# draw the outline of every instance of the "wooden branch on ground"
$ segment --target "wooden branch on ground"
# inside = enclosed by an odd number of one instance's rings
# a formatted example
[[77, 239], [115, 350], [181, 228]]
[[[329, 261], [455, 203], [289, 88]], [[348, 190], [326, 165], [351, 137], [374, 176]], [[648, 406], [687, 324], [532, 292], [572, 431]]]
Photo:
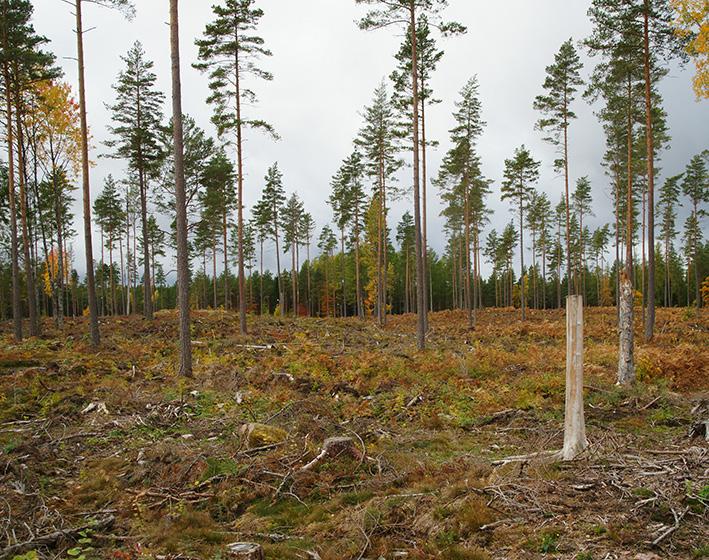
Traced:
[[28, 541], [9, 546], [0, 552], [0, 560], [6, 560], [38, 548], [49, 547], [64, 539], [73, 538], [77, 537], [81, 532], [89, 529], [94, 530], [102, 530], [111, 526], [115, 522], [115, 517], [111, 515], [93, 524], [88, 524], [83, 526], [57, 531], [36, 537]]

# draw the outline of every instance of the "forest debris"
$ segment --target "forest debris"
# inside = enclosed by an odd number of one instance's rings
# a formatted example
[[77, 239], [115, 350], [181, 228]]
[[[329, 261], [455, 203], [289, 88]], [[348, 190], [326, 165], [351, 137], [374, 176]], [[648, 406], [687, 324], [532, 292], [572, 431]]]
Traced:
[[108, 415], [109, 412], [106, 406], [105, 402], [90, 402], [85, 408], [81, 410], [81, 414], [87, 414], [95, 411], [95, 412], [104, 414]]
[[516, 409], [507, 409], [494, 413], [480, 420], [478, 424], [479, 426], [483, 426], [495, 423], [499, 421], [506, 420], [517, 415], [521, 412]]
[[97, 522], [78, 527], [61, 530], [39, 536], [24, 542], [9, 546], [0, 552], [0, 560], [5, 560], [25, 553], [34, 549], [52, 546], [63, 539], [74, 538], [84, 531], [89, 529], [94, 530], [102, 530], [111, 526], [115, 520], [115, 516], [111, 515]]
[[245, 436], [249, 448], [256, 448], [281, 443], [287, 438], [287, 432], [280, 428], [264, 424], [254, 422], [243, 425], [240, 430], [241, 434]]
[[668, 537], [678, 529], [680, 525], [682, 520], [688, 512], [690, 508], [685, 508], [680, 515], [672, 508], [672, 513], [674, 517], [675, 521], [674, 525], [669, 527], [658, 536], [652, 543], [653, 546], [657, 546], [664, 540]]
[[695, 422], [690, 426], [688, 435], [692, 439], [699, 437], [704, 437], [705, 441], [709, 441], [709, 419], [701, 421]]
[[278, 379], [279, 378], [284, 378], [291, 383], [295, 382], [295, 377], [291, 374], [287, 372], [273, 372], [272, 374], [274, 378]]
[[361, 461], [363, 457], [361, 452], [355, 445], [353, 438], [346, 436], [332, 437], [326, 439], [319, 454], [315, 458], [300, 469], [302, 471], [307, 471], [318, 465], [324, 459], [329, 456], [334, 456], [346, 453]]

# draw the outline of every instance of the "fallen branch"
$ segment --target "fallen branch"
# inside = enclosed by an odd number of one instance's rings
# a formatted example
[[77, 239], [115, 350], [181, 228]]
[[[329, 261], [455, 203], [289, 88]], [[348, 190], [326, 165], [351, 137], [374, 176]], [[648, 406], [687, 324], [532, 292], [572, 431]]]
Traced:
[[675, 519], [675, 524], [666, 530], [652, 542], [652, 546], [657, 546], [664, 540], [676, 531], [680, 526], [682, 520], [688, 512], [690, 508], [687, 508], [678, 516], [674, 510], [672, 510], [673, 515]]
[[111, 515], [95, 523], [73, 528], [57, 531], [44, 535], [36, 537], [28, 541], [9, 546], [0, 552], [0, 560], [5, 560], [38, 548], [49, 547], [64, 539], [77, 537], [81, 532], [89, 529], [96, 530], [101, 530], [109, 527], [115, 522], [115, 517]]

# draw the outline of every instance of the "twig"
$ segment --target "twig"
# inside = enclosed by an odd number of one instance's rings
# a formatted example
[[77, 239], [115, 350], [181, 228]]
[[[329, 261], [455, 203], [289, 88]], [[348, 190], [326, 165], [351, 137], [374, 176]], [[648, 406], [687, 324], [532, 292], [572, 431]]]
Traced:
[[96, 523], [68, 529], [57, 531], [34, 538], [28, 541], [9, 546], [0, 552], [0, 560], [8, 559], [34, 549], [53, 545], [59, 541], [66, 538], [73, 538], [83, 531], [88, 529], [101, 530], [111, 526], [115, 520], [115, 517], [111, 515]]

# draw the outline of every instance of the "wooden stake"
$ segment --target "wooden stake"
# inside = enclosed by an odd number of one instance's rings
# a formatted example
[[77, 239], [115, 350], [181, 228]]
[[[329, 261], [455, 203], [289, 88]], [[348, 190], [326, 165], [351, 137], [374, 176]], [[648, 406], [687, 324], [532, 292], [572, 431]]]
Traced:
[[583, 297], [579, 295], [566, 297], [566, 388], [564, 442], [562, 453], [563, 460], [572, 460], [587, 447], [585, 428], [583, 393]]

